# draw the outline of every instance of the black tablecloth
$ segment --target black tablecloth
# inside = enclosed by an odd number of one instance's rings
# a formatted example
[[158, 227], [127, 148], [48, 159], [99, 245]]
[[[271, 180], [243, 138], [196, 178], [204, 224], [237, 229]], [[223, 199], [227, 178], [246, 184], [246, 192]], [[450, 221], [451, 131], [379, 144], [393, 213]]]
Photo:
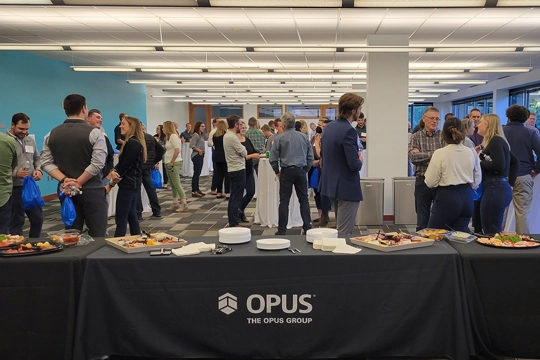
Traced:
[[[257, 250], [255, 242], [233, 246], [233, 251], [223, 255], [202, 254], [189, 257], [151, 257], [146, 253], [128, 255], [112, 247], [105, 247], [88, 256], [85, 271], [78, 317], [74, 359], [88, 359], [109, 354], [154, 357], [240, 357], [279, 358], [363, 356], [445, 356], [459, 360], [468, 358], [467, 331], [458, 254], [445, 242], [435, 243], [432, 247], [389, 253], [366, 249], [355, 255], [341, 255], [313, 250], [303, 236], [287, 236], [303, 252], [294, 255], [286, 250], [276, 251]], [[188, 238], [192, 242], [217, 242], [217, 238]]]
[[540, 285], [539, 281], [540, 271], [540, 248], [528, 249], [513, 249], [488, 247], [475, 242], [468, 244], [450, 243], [462, 258], [467, 297], [477, 356], [488, 359], [496, 356], [506, 356], [524, 358], [540, 358]]
[[0, 304], [2, 310], [0, 314], [0, 358], [5, 359], [72, 359], [73, 344], [76, 314], [82, 280], [85, 257], [105, 245], [104, 239], [97, 239], [89, 245], [71, 247], [55, 253], [22, 257], [0, 258]]

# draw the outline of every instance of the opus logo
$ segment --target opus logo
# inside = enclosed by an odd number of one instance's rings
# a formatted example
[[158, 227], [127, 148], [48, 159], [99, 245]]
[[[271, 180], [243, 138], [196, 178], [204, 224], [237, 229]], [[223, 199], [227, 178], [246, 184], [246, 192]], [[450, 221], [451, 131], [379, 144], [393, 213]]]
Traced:
[[229, 293], [228, 293], [221, 295], [218, 299], [218, 306], [219, 310], [228, 315], [229, 315], [237, 310], [237, 297]]

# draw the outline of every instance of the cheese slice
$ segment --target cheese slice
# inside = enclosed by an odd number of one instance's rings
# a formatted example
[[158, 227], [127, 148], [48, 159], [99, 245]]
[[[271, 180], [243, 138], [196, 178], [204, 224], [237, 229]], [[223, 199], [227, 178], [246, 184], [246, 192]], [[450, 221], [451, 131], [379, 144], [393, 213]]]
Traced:
[[315, 239], [313, 242], [313, 249], [321, 250], [322, 248], [322, 239]]
[[361, 251], [361, 249], [345, 244], [340, 244], [336, 246], [332, 252], [334, 253], [343, 254], [355, 254]]
[[330, 238], [326, 237], [322, 239], [322, 250], [325, 251], [333, 251], [337, 246], [341, 244], [345, 245], [346, 243], [346, 239], [344, 238]]

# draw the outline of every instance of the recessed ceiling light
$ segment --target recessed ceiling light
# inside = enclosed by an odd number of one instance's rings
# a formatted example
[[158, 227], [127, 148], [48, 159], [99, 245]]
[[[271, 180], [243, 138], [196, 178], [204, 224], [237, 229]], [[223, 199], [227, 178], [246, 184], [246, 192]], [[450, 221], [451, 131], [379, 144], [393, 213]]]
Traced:
[[72, 51], [156, 51], [155, 47], [151, 46], [70, 46]]
[[293, 7], [300, 7], [304, 8], [315, 7], [342, 7], [342, 0], [210, 0], [211, 7], [284, 7], [288, 8]]
[[135, 68], [125, 67], [116, 67], [94, 66], [72, 66], [70, 67], [73, 71], [88, 72], [135, 72], [136, 70]]
[[255, 47], [253, 52], [292, 52], [296, 53], [301, 52], [336, 52], [336, 47]]
[[32, 51], [62, 51], [63, 47], [59, 45], [0, 45], [0, 50], [11, 50]]
[[391, 8], [400, 7], [409, 8], [418, 7], [450, 7], [481, 7], [485, 6], [486, 0], [439, 0], [435, 1], [417, 0], [398, 0], [400, 1], [392, 0], [354, 0], [354, 7], [376, 7]]
[[515, 52], [516, 47], [506, 47], [500, 46], [502, 47], [435, 47], [432, 52]]
[[164, 52], [165, 51], [188, 52], [246, 52], [246, 47], [228, 47], [222, 46], [224, 47], [200, 46], [190, 46], [192, 47], [184, 46], [167, 46], [163, 47]]

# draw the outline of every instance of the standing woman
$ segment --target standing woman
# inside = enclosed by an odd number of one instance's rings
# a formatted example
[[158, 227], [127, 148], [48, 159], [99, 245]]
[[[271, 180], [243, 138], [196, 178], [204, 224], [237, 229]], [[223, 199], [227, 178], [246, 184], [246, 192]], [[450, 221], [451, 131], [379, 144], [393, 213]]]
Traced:
[[[182, 168], [181, 146], [182, 144], [173, 122], [167, 120], [163, 125], [163, 130], [166, 136], [165, 154], [163, 158], [164, 166], [167, 172], [171, 184], [173, 199], [172, 198], [173, 204], [166, 210], [170, 211], [183, 212], [188, 211], [188, 207], [185, 193], [180, 181], [180, 172]], [[178, 203], [178, 200], [179, 196], [183, 207], [181, 208]]]
[[484, 234], [493, 234], [501, 231], [504, 214], [506, 208], [510, 203], [512, 199], [512, 191], [511, 186], [514, 185], [519, 167], [519, 162], [515, 156], [510, 152], [510, 148], [503, 132], [499, 117], [494, 114], [487, 114], [482, 117], [478, 126], [478, 134], [484, 136], [480, 149], [479, 155], [483, 178], [482, 181], [483, 193], [480, 203], [480, 209], [482, 229]]
[[[217, 125], [217, 129], [212, 138], [214, 149], [213, 153], [215, 165], [214, 169], [214, 173], [216, 176], [216, 186], [217, 194], [216, 198], [229, 198], [230, 194], [230, 178], [229, 178], [226, 160], [223, 143], [224, 136], [227, 131], [227, 121], [219, 121]], [[222, 192], [223, 188], [223, 183], [225, 183], [225, 192], [226, 196], [224, 196]]]
[[[163, 125], [158, 125], [156, 129], [156, 133], [154, 137], [164, 149], [166, 144], [167, 138], [164, 132], [163, 131]], [[167, 172], [163, 166], [163, 188], [167, 189], [168, 179]]]
[[137, 189], [140, 189], [142, 181], [142, 165], [147, 159], [146, 143], [140, 120], [134, 117], [127, 116], [121, 119], [120, 128], [121, 136], [125, 136], [125, 140], [121, 147], [118, 164], [111, 171], [112, 183], [106, 187], [107, 193], [117, 182], [119, 187], [116, 203], [116, 213], [115, 218], [116, 228], [114, 237], [121, 237], [126, 235], [128, 222], [131, 235], [139, 235], [141, 232], [137, 216]]
[[192, 180], [192, 197], [201, 197], [206, 195], [200, 191], [199, 184], [200, 175], [202, 170], [204, 158], [205, 150], [204, 132], [205, 126], [203, 122], [197, 122], [195, 125], [194, 132], [190, 142], [190, 146], [192, 150], [191, 159], [193, 163], [194, 169]]
[[434, 151], [425, 175], [425, 183], [430, 188], [435, 188], [435, 196], [430, 218], [427, 227], [432, 228], [469, 232], [468, 225], [472, 217], [474, 208], [473, 199], [473, 190], [480, 184], [481, 178], [480, 166], [475, 150], [463, 144], [466, 137], [461, 121], [453, 116], [445, 122], [442, 131], [442, 138], [448, 145]]
[[254, 169], [252, 159], [264, 156], [259, 154], [250, 140], [251, 139], [244, 137], [247, 130], [247, 126], [244, 122], [240, 121], [239, 128], [237, 134], [237, 136], [241, 143], [246, 149], [247, 155], [245, 159], [246, 165], [246, 183], [245, 187], [246, 193], [242, 199], [241, 204], [239, 208], [239, 218], [240, 222], [249, 222], [245, 215], [245, 209], [249, 203], [253, 198], [255, 191]]

